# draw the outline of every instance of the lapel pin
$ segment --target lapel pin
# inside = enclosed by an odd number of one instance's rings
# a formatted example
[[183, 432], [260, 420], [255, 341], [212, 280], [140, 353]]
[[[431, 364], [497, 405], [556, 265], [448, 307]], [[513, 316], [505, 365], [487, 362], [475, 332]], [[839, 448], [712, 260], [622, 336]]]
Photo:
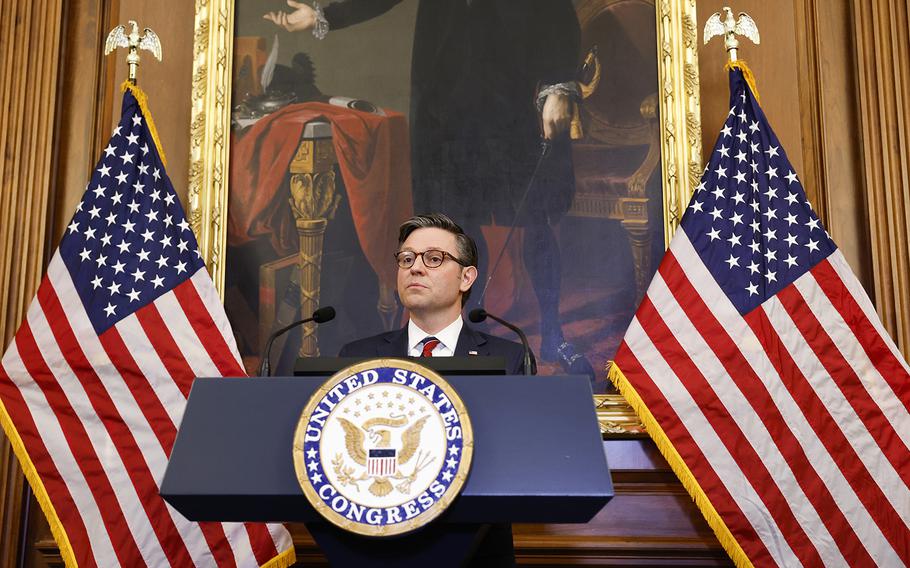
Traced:
[[474, 356], [478, 355], [478, 352], [473, 350], [472, 350], [468, 352], [468, 355], [472, 355]]

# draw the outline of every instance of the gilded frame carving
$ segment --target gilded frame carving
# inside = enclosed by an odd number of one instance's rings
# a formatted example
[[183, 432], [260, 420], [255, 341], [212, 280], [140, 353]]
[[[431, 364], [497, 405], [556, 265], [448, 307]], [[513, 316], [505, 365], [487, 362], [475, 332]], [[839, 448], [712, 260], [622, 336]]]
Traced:
[[[200, 249], [220, 294], [224, 291], [228, 191], [231, 73], [231, 64], [233, 52], [234, 0], [195, 0], [194, 60], [192, 90], [191, 151], [188, 200], [190, 222], [198, 238]], [[660, 124], [662, 186], [664, 193], [664, 234], [668, 243], [701, 173], [700, 107], [697, 50], [696, 0], [655, 0], [659, 86], [658, 97]], [[596, 401], [603, 434], [639, 434], [642, 430], [631, 410], [618, 395], [597, 395]]]

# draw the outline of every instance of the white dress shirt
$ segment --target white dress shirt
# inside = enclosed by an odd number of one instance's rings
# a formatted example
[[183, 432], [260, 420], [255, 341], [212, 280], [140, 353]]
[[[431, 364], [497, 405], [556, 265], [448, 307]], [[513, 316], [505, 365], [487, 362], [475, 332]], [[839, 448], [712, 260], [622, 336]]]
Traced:
[[433, 336], [441, 342], [433, 349], [432, 354], [435, 357], [446, 356], [454, 356], [457, 343], [463, 324], [462, 317], [459, 315], [457, 319], [436, 334], [430, 334], [422, 330], [415, 324], [413, 320], [409, 320], [408, 327], [408, 355], [418, 357], [422, 355], [422, 343], [428, 337]]

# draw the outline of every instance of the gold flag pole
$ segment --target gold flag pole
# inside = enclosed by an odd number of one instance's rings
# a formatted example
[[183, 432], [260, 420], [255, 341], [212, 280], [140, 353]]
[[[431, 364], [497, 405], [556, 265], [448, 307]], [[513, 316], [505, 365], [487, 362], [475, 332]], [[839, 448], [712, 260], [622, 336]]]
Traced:
[[739, 44], [736, 36], [741, 35], [751, 40], [756, 45], [760, 44], [760, 36], [757, 26], [752, 18], [744, 12], [740, 12], [738, 20], [734, 18], [732, 10], [728, 7], [723, 7], [725, 18], [721, 20], [721, 12], [716, 12], [709, 17], [704, 28], [704, 45], [715, 36], [724, 36], [726, 49], [728, 53], [728, 64], [737, 61], [737, 52]]
[[162, 57], [162, 52], [160, 40], [155, 32], [149, 28], [144, 29], [142, 35], [139, 34], [138, 24], [130, 19], [129, 24], [131, 28], [130, 34], [126, 34], [126, 28], [122, 25], [115, 27], [107, 36], [104, 53], [106, 56], [116, 49], [123, 47], [128, 48], [127, 63], [129, 67], [128, 79], [131, 84], [135, 86], [138, 66], [140, 61], [139, 49], [151, 51], [155, 58], [161, 61]]

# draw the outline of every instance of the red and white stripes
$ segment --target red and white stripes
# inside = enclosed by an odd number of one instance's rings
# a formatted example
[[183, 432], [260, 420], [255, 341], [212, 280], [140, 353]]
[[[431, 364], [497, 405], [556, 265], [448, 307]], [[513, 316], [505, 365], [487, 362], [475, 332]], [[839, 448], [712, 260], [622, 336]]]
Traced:
[[99, 336], [94, 331], [60, 256], [55, 256], [24, 323], [3, 358], [0, 396], [42, 481], [80, 566], [185, 566], [190, 565], [261, 566], [291, 546], [290, 535], [281, 525], [192, 523], [158, 497], [158, 490], [194, 376], [243, 375], [237, 350], [213, 286], [203, 270]]
[[740, 315], [707, 270], [683, 231], [678, 232], [630, 327], [615, 362], [658, 423], [747, 557], [756, 565], [897, 566], [910, 563], [910, 413], [910, 373], [874, 313], [873, 307], [838, 251], [751, 313]]

